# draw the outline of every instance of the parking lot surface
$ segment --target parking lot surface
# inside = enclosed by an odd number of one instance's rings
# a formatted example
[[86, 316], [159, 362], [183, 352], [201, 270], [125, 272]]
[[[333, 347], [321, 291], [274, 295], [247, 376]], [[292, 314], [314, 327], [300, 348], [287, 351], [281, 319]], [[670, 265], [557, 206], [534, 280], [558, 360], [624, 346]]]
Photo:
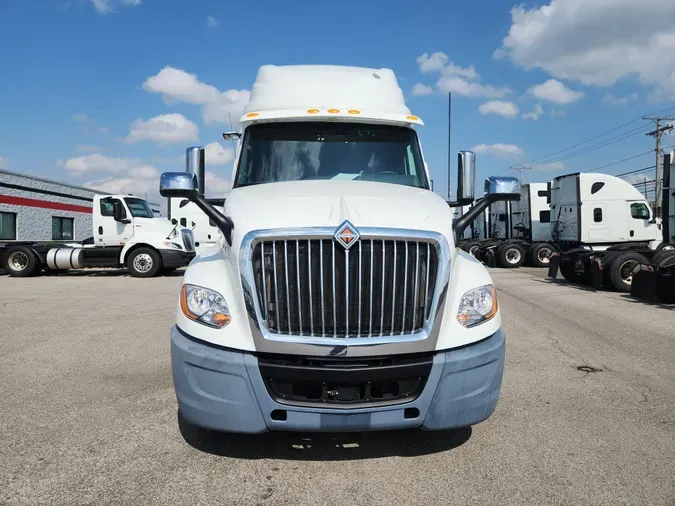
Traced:
[[590, 291], [545, 279], [545, 269], [494, 270], [507, 336], [507, 358], [502, 394], [496, 412], [489, 420], [468, 430], [438, 433], [412, 431], [350, 434], [267, 434], [260, 436], [207, 435], [179, 426], [170, 370], [168, 333], [173, 317], [181, 275], [145, 280], [107, 272], [24, 279], [0, 277], [0, 504], [314, 504], [331, 505], [420, 504], [608, 504], [675, 505], [675, 308], [644, 304], [622, 294]]

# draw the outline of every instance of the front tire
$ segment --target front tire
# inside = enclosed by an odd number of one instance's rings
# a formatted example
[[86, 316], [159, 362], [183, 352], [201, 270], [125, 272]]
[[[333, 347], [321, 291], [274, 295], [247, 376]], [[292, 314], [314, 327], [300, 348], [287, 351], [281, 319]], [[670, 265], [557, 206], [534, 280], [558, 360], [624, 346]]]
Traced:
[[127, 267], [132, 277], [148, 278], [156, 276], [162, 267], [162, 261], [160, 255], [154, 249], [143, 247], [135, 250], [130, 253], [127, 259]]
[[15, 246], [9, 248], [5, 256], [4, 269], [11, 277], [30, 277], [36, 275], [41, 269], [42, 263], [39, 257], [31, 248], [24, 246]]

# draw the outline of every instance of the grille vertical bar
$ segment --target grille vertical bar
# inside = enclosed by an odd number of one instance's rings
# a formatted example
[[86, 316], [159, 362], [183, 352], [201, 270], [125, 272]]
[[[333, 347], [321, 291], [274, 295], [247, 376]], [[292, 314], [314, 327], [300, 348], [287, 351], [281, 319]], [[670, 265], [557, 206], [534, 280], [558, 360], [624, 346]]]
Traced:
[[439, 268], [437, 246], [429, 241], [382, 239], [362, 239], [348, 251], [331, 239], [271, 239], [259, 240], [254, 244], [251, 258], [262, 323], [270, 333], [308, 337], [315, 336], [342, 338], [407, 335], [419, 332], [427, 326], [431, 313]]

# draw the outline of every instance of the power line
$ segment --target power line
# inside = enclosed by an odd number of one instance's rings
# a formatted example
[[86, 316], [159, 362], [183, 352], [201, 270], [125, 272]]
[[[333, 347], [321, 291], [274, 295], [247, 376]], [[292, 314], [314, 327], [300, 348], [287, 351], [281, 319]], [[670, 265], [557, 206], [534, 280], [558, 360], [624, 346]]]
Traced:
[[555, 159], [549, 159], [534, 165], [535, 167], [560, 161], [584, 154], [621, 141], [626, 139], [646, 132], [647, 129], [644, 125], [638, 128], [621, 134], [593, 145], [587, 147], [580, 150]]
[[648, 151], [620, 160], [603, 165], [586, 171], [587, 172], [591, 172], [621, 163], [627, 161], [652, 153], [652, 149]]
[[[622, 128], [626, 126], [636, 122], [642, 120], [643, 116], [638, 117], [596, 136], [576, 144], [569, 147], [541, 157], [530, 160], [524, 163], [525, 165], [548, 158], [563, 152], [568, 151], [582, 145], [597, 139]], [[675, 110], [675, 107], [671, 107], [666, 109], [648, 114], [653, 115]]]

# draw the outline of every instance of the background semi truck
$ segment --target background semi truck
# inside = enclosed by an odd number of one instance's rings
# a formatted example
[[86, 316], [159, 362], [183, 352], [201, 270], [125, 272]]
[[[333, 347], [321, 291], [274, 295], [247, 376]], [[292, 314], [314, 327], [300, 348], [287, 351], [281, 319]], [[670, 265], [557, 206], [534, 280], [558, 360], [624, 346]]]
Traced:
[[514, 268], [525, 264], [537, 267], [546, 267], [549, 263], [549, 257], [556, 249], [552, 242], [550, 227], [550, 211], [548, 201], [548, 183], [528, 183], [520, 186], [520, 199], [512, 201], [499, 201], [489, 207], [483, 227], [475, 226], [479, 232], [485, 231], [486, 236], [464, 237], [459, 246], [486, 263], [506, 268]]
[[10, 276], [19, 277], [35, 276], [41, 272], [58, 272], [73, 269], [98, 268], [127, 268], [133, 277], [149, 277], [170, 272], [180, 267], [187, 266], [195, 255], [193, 234], [189, 229], [175, 225], [164, 218], [158, 217], [145, 200], [131, 195], [95, 195], [93, 199], [92, 215], [93, 235], [84, 241], [68, 241], [64, 242], [31, 240], [9, 241], [0, 241], [0, 264]]
[[668, 154], [664, 159], [663, 220], [657, 218], [649, 203], [635, 187], [620, 178], [606, 174], [586, 173], [571, 174], [555, 178], [551, 185], [551, 229], [554, 243], [561, 250], [553, 256], [548, 276], [555, 278], [559, 269], [564, 278], [573, 283], [591, 284], [623, 292], [630, 292], [635, 269], [641, 265], [649, 265], [666, 271], [675, 257], [675, 249], [673, 245], [672, 231], [675, 226], [671, 206], [673, 201], [671, 183], [673, 176], [672, 158]]
[[[196, 175], [184, 172], [164, 173], [159, 186], [162, 196], [193, 201], [221, 230], [217, 246], [197, 256], [184, 273], [176, 305], [176, 321], [170, 332], [173, 379], [182, 421], [211, 429], [234, 432], [370, 430], [412, 427], [435, 430], [475, 424], [489, 417], [496, 407], [503, 374], [505, 339], [496, 291], [486, 267], [455, 245], [474, 218], [497, 200], [518, 198], [519, 190], [516, 178], [488, 178], [484, 184], [485, 195], [468, 213], [453, 222], [448, 202], [433, 192], [415, 128], [423, 124], [406, 106], [392, 70], [334, 66], [269, 66], [261, 67], [240, 123], [243, 128], [237, 147], [232, 188], [222, 207], [216, 208], [200, 194]], [[458, 200], [474, 201], [475, 158], [472, 152], [459, 152]], [[203, 164], [204, 149], [189, 148], [187, 160]]]

